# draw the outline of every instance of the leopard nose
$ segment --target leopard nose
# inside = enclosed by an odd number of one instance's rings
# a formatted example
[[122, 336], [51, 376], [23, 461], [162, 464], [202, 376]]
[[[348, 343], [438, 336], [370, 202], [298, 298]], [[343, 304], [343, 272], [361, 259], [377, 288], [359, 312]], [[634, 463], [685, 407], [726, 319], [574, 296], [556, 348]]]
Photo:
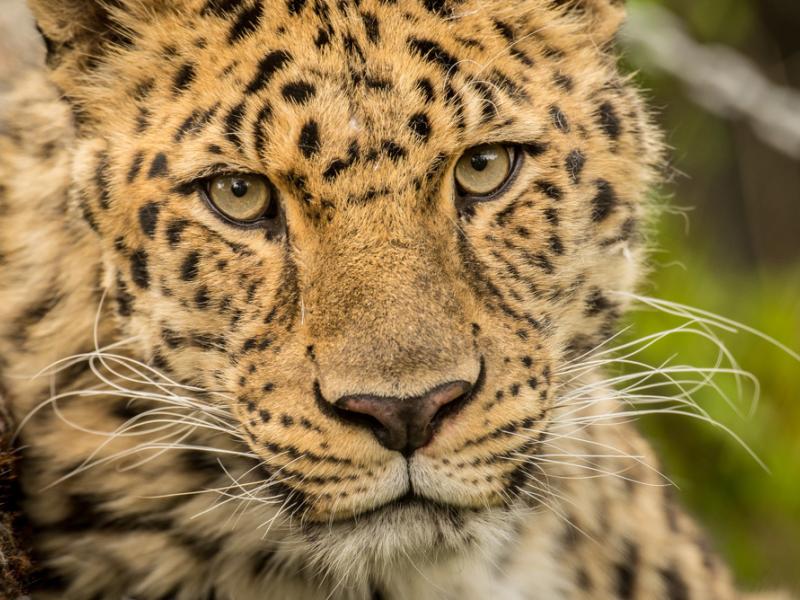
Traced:
[[342, 397], [335, 402], [336, 412], [347, 421], [370, 430], [384, 447], [409, 456], [417, 449], [426, 445], [432, 438], [440, 423], [449, 416], [453, 415], [468, 402], [473, 385], [465, 381], [455, 381], [440, 385], [421, 396], [406, 398], [377, 396], [373, 395], [354, 395]]

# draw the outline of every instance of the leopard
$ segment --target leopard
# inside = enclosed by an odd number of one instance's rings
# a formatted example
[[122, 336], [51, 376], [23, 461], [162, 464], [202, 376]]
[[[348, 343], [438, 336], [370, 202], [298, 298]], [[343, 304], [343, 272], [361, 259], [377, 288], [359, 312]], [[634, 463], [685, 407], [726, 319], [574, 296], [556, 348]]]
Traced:
[[617, 0], [28, 0], [46, 51], [42, 67], [19, 72], [0, 88], [0, 389], [15, 425], [20, 507], [30, 535], [30, 598], [79, 600], [432, 599], [734, 599], [755, 597], [738, 591], [728, 568], [662, 477], [658, 459], [593, 357], [615, 334], [647, 269], [653, 189], [663, 178], [664, 143], [643, 95], [621, 66], [616, 39], [627, 9]]

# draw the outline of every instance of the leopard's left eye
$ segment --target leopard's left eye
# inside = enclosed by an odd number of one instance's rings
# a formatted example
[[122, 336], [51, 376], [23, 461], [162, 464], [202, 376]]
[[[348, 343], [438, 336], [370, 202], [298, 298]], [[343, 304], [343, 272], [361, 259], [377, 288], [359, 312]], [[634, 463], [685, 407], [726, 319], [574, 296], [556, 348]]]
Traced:
[[516, 150], [513, 146], [502, 144], [485, 144], [468, 149], [457, 162], [454, 174], [457, 187], [462, 196], [479, 198], [491, 196], [502, 188], [511, 176], [516, 156]]
[[220, 175], [213, 178], [208, 182], [207, 195], [210, 202], [217, 212], [236, 224], [245, 225], [251, 224], [275, 217], [277, 213], [277, 200], [274, 189], [264, 177], [256, 174], [242, 174]]

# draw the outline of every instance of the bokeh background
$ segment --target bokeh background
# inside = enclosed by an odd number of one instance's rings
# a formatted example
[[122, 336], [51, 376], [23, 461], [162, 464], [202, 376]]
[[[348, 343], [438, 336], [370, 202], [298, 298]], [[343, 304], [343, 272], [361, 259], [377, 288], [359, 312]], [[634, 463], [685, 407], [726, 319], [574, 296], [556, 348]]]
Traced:
[[[800, 0], [628, 0], [631, 17], [623, 38], [626, 62], [646, 91], [671, 148], [670, 180], [660, 191], [660, 200], [685, 211], [663, 212], [657, 225], [650, 282], [643, 293], [705, 309], [752, 326], [796, 350], [800, 350]], [[687, 417], [662, 415], [644, 418], [641, 426], [652, 436], [686, 505], [703, 522], [744, 586], [777, 585], [800, 594], [800, 364], [786, 353], [750, 334], [720, 336], [743, 368], [758, 376], [762, 388], [756, 413], [747, 415], [753, 388], [746, 389], [740, 404], [745, 414], [740, 417], [709, 388], [693, 396], [715, 418], [738, 434], [770, 469], [767, 473], [731, 436], [720, 429]], [[672, 336], [642, 352], [645, 361], [656, 366], [676, 354], [678, 363], [713, 366], [717, 349], [692, 337]], [[659, 312], [637, 311], [631, 317], [631, 335], [660, 330], [677, 323]], [[721, 377], [719, 385], [736, 396], [731, 378]]]
[[[655, 201], [664, 208], [653, 232], [652, 274], [641, 293], [690, 305], [745, 323], [796, 350], [800, 349], [800, 0], [627, 0], [632, 17], [621, 38], [626, 66], [645, 89], [671, 149], [666, 185], [655, 193]], [[731, 395], [733, 408], [711, 386], [697, 391], [692, 397], [715, 420], [737, 434], [766, 466], [766, 470], [724, 429], [685, 416], [661, 415], [645, 417], [640, 421], [664, 458], [665, 468], [690, 510], [702, 521], [744, 587], [776, 586], [800, 592], [800, 362], [770, 343], [742, 330], [719, 335], [741, 367], [755, 374], [761, 383], [758, 409], [749, 413], [754, 387], [746, 385], [739, 396], [733, 379], [722, 374], [715, 379], [718, 389]], [[21, 0], [0, 0], [0, 72], [37, 57], [37, 42]], [[696, 336], [671, 335], [641, 351], [635, 358], [650, 364], [715, 366], [718, 348]], [[667, 329], [682, 322], [657, 310], [636, 310], [628, 319], [627, 340]]]

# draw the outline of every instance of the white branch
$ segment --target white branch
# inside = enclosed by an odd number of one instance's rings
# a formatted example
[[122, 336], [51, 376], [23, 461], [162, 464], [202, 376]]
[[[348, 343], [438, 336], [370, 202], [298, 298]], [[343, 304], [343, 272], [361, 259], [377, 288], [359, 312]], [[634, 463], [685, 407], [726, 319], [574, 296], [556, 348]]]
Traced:
[[654, 67], [670, 74], [686, 85], [694, 101], [713, 113], [729, 118], [737, 118], [746, 121], [763, 141], [783, 153], [800, 159], [800, 91], [777, 85], [768, 80], [751, 60], [726, 46], [700, 44], [688, 34], [682, 22], [666, 9], [653, 5], [634, 4], [630, 6], [628, 23], [623, 31], [623, 42], [629, 49], [630, 58], [644, 67]]

